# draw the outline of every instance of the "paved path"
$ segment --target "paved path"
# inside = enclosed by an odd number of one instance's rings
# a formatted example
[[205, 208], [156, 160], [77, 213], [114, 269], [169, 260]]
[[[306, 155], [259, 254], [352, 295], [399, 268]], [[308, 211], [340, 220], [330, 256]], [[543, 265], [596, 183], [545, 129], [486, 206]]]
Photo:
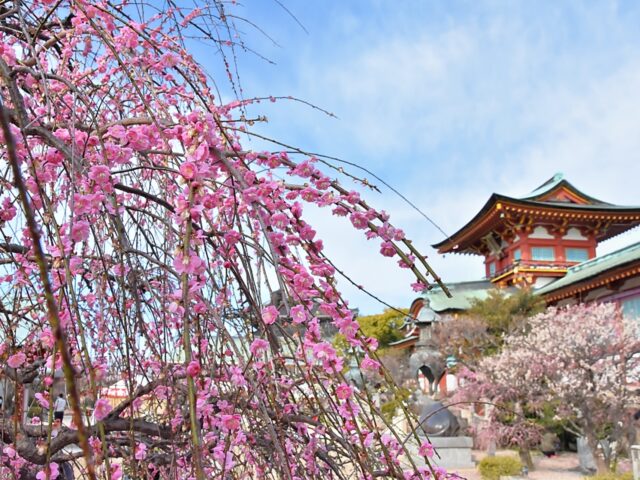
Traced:
[[[529, 473], [527, 479], [536, 480], [580, 480], [585, 477], [578, 469], [578, 459], [576, 453], [563, 453], [548, 459], [543, 456], [535, 456], [534, 459], [535, 470]], [[462, 477], [468, 480], [482, 480], [479, 472], [475, 469], [466, 469], [457, 471]], [[478, 460], [484, 455], [480, 452], [474, 452], [474, 459]], [[498, 455], [515, 455], [515, 452], [499, 452]]]

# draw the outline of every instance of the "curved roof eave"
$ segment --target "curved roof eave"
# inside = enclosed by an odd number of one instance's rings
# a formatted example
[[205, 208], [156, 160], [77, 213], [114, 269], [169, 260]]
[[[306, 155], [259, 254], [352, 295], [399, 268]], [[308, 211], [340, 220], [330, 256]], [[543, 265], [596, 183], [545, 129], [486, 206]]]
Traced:
[[457, 231], [452, 235], [440, 242], [430, 245], [434, 248], [439, 250], [442, 247], [451, 242], [453, 242], [459, 237], [474, 224], [484, 215], [489, 212], [493, 204], [497, 203], [497, 198], [503, 198], [503, 196], [495, 193], [493, 193], [481, 209], [473, 218]]
[[464, 234], [469, 230], [486, 214], [490, 211], [494, 204], [501, 202], [506, 202], [525, 207], [546, 208], [557, 208], [568, 209], [578, 211], [596, 211], [598, 210], [622, 213], [636, 213], [640, 214], [640, 206], [619, 206], [604, 202], [597, 204], [579, 204], [560, 202], [554, 202], [540, 201], [510, 197], [503, 195], [494, 193], [476, 215], [460, 229], [448, 238], [438, 243], [432, 245], [432, 247], [439, 250], [443, 248], [448, 248], [440, 253], [446, 253], [455, 250], [455, 245]]

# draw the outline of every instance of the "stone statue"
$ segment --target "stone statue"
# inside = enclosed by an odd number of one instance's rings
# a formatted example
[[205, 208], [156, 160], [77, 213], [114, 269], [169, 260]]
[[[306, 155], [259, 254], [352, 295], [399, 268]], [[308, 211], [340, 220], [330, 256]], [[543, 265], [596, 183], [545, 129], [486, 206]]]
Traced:
[[440, 437], [448, 437], [455, 436], [459, 433], [460, 425], [457, 418], [440, 402], [432, 399], [424, 395], [418, 401], [418, 406], [420, 411], [419, 420], [420, 429], [429, 437], [435, 436]]

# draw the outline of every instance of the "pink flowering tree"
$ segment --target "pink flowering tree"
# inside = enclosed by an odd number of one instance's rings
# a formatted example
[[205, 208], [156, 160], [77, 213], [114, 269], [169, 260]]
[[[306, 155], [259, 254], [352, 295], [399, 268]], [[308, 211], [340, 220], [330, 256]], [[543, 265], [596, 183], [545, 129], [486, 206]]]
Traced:
[[[584, 304], [563, 308], [551, 308], [529, 320], [526, 331], [507, 335], [500, 353], [481, 362], [476, 373], [467, 375], [467, 383], [461, 394], [468, 399], [485, 399], [497, 405], [491, 413], [489, 428], [500, 438], [521, 446], [530, 446], [530, 440], [536, 438], [540, 428], [526, 416], [534, 417], [545, 404], [555, 406], [557, 415], [574, 434], [585, 437], [595, 455], [599, 470], [609, 470], [618, 450], [623, 447], [635, 400], [634, 385], [638, 383], [640, 346], [640, 336], [635, 323], [623, 318], [617, 305], [609, 304]], [[604, 439], [617, 448], [598, 448]]]
[[[383, 429], [366, 391], [354, 390], [343, 378], [344, 362], [321, 333], [317, 312], [330, 320], [360, 358], [362, 370], [381, 371], [373, 342], [363, 337], [349, 307], [336, 289], [336, 270], [304, 214], [304, 205], [313, 204], [344, 218], [415, 274], [417, 288], [424, 288], [433, 272], [401, 231], [390, 224], [387, 215], [370, 207], [357, 192], [344, 188], [334, 176], [342, 170], [301, 151], [249, 151], [240, 143], [251, 131], [245, 108], [259, 99], [220, 103], [211, 80], [185, 48], [192, 36], [209, 41], [233, 81], [235, 52], [245, 48], [233, 25], [238, 20], [225, 1], [209, 0], [196, 10], [183, 9], [180, 2], [156, 2], [65, 0], [9, 0], [0, 4], [0, 159], [4, 167], [0, 187], [0, 280], [2, 327], [0, 334], [1, 377], [15, 385], [14, 416], [1, 422], [0, 478], [57, 478], [62, 464], [74, 462], [84, 478], [117, 480], [126, 472], [133, 478], [175, 479], [234, 478], [428, 478], [445, 476], [405, 456], [405, 436], [390, 427]], [[20, 397], [36, 382], [49, 421], [38, 427], [23, 424]], [[62, 371], [73, 422], [54, 432], [51, 428], [53, 387]], [[114, 380], [124, 381], [127, 393], [114, 404], [100, 394]], [[284, 308], [268, 305], [271, 292], [281, 291]], [[87, 399], [94, 412], [83, 409]], [[431, 454], [427, 444], [419, 451]]]
[[486, 412], [487, 422], [482, 424], [476, 433], [483, 444], [494, 442], [501, 447], [517, 447], [522, 463], [530, 469], [534, 468], [530, 452], [533, 447], [538, 444], [541, 438], [542, 428], [536, 421], [536, 416], [546, 404], [548, 392], [538, 387], [542, 386], [532, 382], [530, 375], [531, 365], [520, 363], [518, 357], [514, 358], [510, 351], [506, 350], [498, 355], [482, 359], [473, 371], [464, 366], [459, 373], [461, 388], [455, 392], [452, 402], [469, 402], [478, 410]]

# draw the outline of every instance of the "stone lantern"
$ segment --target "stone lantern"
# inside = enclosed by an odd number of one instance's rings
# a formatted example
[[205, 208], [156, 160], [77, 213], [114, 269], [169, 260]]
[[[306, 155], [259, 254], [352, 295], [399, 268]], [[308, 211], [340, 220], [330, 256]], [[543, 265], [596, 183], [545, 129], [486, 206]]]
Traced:
[[422, 373], [429, 382], [429, 391], [427, 395], [419, 388], [416, 393], [415, 404], [416, 409], [419, 413], [418, 435], [426, 435], [438, 453], [438, 457], [431, 460], [437, 465], [447, 468], [469, 468], [474, 466], [471, 454], [473, 442], [470, 437], [460, 436], [460, 424], [456, 416], [448, 409], [446, 405], [434, 398], [438, 392], [438, 385], [445, 374], [448, 362], [440, 352], [433, 338], [433, 329], [436, 323], [440, 322], [441, 318], [430, 306], [429, 301], [426, 300], [416, 317], [410, 320], [419, 330], [419, 337], [413, 353], [409, 359], [409, 366], [415, 374]]
[[414, 351], [409, 360], [409, 367], [414, 374], [422, 373], [429, 383], [429, 395], [435, 395], [437, 391], [439, 382], [445, 374], [446, 366], [446, 361], [443, 356], [439, 351], [433, 339], [433, 330], [435, 323], [441, 322], [441, 317], [431, 308], [428, 299], [425, 303], [415, 318], [410, 320], [418, 329], [419, 333], [419, 338]]
[[358, 361], [355, 357], [351, 357], [349, 365], [349, 370], [345, 374], [345, 379], [350, 383], [360, 389], [364, 387], [364, 377], [362, 372], [359, 367]]

